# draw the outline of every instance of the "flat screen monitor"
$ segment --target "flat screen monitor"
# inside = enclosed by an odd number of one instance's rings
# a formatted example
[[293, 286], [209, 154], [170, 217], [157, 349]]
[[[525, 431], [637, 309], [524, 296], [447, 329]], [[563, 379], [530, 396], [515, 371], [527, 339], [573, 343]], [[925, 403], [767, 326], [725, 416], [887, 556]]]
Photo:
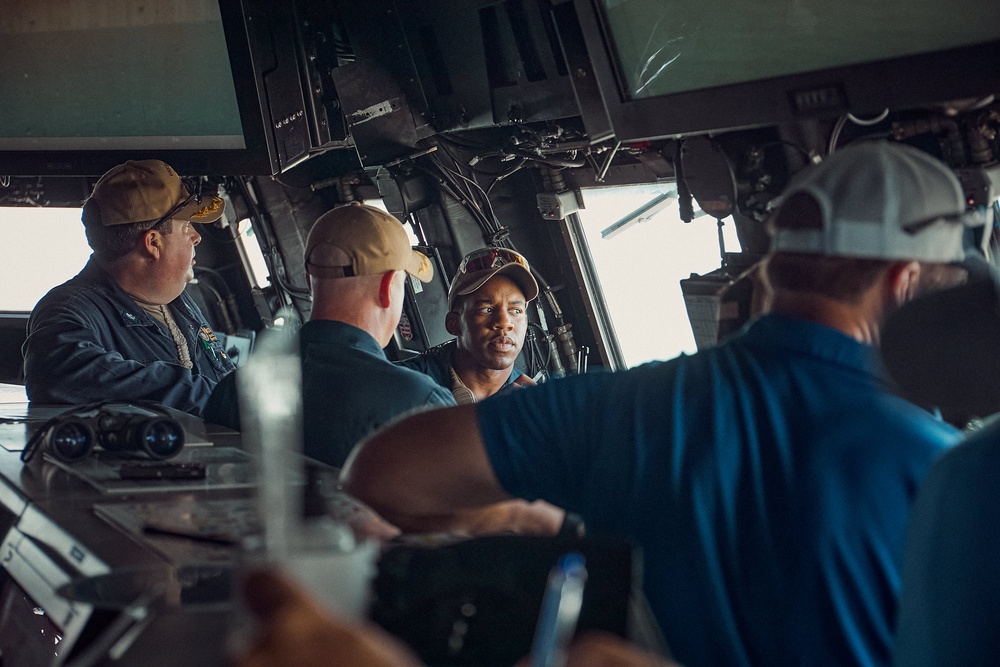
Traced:
[[574, 4], [599, 89], [615, 136], [622, 141], [658, 138], [768, 125], [845, 113], [874, 114], [964, 98], [984, 97], [1000, 90], [1000, 3], [983, 0], [892, 0], [876, 3], [860, 0], [831, 3], [826, 0], [766, 0], [761, 2], [678, 0], [575, 0]]
[[172, 164], [182, 174], [273, 174], [281, 169], [269, 132], [270, 117], [259, 91], [255, 50], [241, 0], [159, 0], [155, 2], [72, 0], [36, 0], [16, 3], [16, 11], [0, 11], [0, 175], [97, 175], [128, 158], [158, 157]]

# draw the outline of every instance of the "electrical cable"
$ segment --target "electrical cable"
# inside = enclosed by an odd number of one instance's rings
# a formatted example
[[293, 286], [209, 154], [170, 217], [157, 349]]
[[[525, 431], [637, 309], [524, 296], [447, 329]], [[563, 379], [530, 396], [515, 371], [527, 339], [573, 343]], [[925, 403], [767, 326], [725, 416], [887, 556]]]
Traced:
[[268, 267], [269, 272], [275, 286], [286, 297], [284, 301], [287, 305], [294, 299], [311, 302], [311, 294], [308, 289], [294, 286], [287, 284], [282, 277], [284, 270], [283, 261], [276, 245], [271, 237], [271, 231], [260, 211], [256, 201], [252, 195], [245, 179], [241, 177], [236, 179], [250, 213], [251, 220], [258, 237], [261, 241], [262, 254]]
[[506, 172], [499, 175], [492, 181], [486, 191], [486, 196], [488, 197], [494, 186], [501, 181], [511, 176], [515, 173], [523, 169], [527, 162], [527, 158], [521, 158], [519, 162], [512, 168]]
[[[551, 348], [547, 345], [543, 347], [539, 345], [537, 338], [534, 342], [535, 348], [535, 354], [541, 358], [540, 350], [545, 349], [545, 360], [539, 369], [547, 369], [551, 359]], [[549, 334], [540, 324], [533, 322], [529, 322], [528, 325], [529, 329], [533, 327], [534, 328], [541, 332], [542, 339], [547, 339]]]
[[196, 284], [200, 287], [204, 287], [214, 296], [216, 305], [223, 322], [223, 331], [227, 334], [233, 334], [236, 330], [231, 318], [225, 301], [220, 292], [207, 281], [203, 282], [199, 279]]
[[[496, 225], [495, 231], [499, 231], [501, 226], [498, 221], [495, 214], [486, 192], [476, 181], [465, 176], [458, 171], [454, 171], [442, 164], [441, 167], [456, 176], [462, 179], [470, 184], [481, 192], [483, 196], [483, 202], [489, 210], [490, 217]], [[478, 204], [482, 210], [482, 204]], [[474, 193], [470, 191], [469, 194], [473, 195]]]
[[[224, 319], [228, 319], [233, 330], [225, 332], [230, 334], [241, 328], [243, 328], [236, 297], [223, 276], [220, 271], [206, 266], [198, 265], [195, 269], [196, 275], [201, 276], [203, 275], [212, 277], [222, 287], [225, 292], [225, 297], [216, 292], [219, 302], [219, 306], [224, 312]], [[205, 284], [211, 289], [211, 286], [206, 283]]]
[[469, 211], [487, 236], [500, 230], [495, 230], [493, 222], [486, 218], [478, 203], [474, 202], [470, 197], [457, 191], [463, 189], [452, 183], [449, 173], [439, 165], [435, 164], [438, 168], [434, 171], [415, 164], [414, 167], [426, 173], [435, 179], [441, 189]]
[[454, 199], [471, 213], [483, 231], [487, 234], [493, 232], [493, 223], [486, 218], [485, 214], [477, 203], [473, 201], [463, 192], [459, 192], [463, 189], [456, 186], [449, 177], [450, 175], [439, 167], [437, 174], [428, 170], [426, 171], [438, 180], [439, 186], [445, 192]]
[[861, 119], [848, 112], [838, 118], [831, 132], [827, 147], [827, 156], [833, 155], [836, 150], [840, 135], [848, 120], [860, 126], [873, 126], [885, 120], [889, 114], [889, 109], [887, 108], [877, 116], [871, 119]]
[[569, 168], [578, 168], [586, 165], [586, 158], [574, 159], [561, 159], [553, 157], [537, 155], [519, 148], [515, 148], [513, 152], [518, 156], [550, 166]]
[[845, 114], [847, 118], [857, 125], [862, 126], [873, 126], [885, 120], [889, 114], [889, 109], [885, 108], [882, 112], [875, 117], [870, 119], [862, 119], [849, 112]]

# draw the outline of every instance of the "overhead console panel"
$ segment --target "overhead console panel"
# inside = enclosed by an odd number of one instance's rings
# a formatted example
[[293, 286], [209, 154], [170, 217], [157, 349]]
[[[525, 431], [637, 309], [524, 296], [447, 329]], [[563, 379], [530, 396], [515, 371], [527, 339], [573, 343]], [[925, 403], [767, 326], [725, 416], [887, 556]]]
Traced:
[[417, 149], [416, 142], [433, 134], [515, 125], [579, 116], [552, 17], [534, 0], [506, 0], [502, 2], [435, 0], [373, 0], [363, 3], [341, 2], [340, 12], [355, 58], [332, 72], [349, 130], [364, 165], [374, 166], [405, 157]]

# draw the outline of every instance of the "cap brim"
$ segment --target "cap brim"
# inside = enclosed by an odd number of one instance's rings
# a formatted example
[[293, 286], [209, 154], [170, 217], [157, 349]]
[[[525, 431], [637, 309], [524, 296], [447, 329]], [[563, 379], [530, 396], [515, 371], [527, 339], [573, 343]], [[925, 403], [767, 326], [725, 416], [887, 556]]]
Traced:
[[433, 279], [434, 273], [433, 265], [428, 257], [419, 251], [413, 250], [408, 266], [405, 269], [407, 273], [415, 277], [422, 282], [428, 283]]
[[201, 201], [193, 201], [178, 210], [178, 212], [171, 216], [174, 219], [186, 220], [196, 223], [209, 223], [217, 221], [222, 215], [226, 207], [225, 201], [222, 198], [215, 196], [209, 197], [202, 197]]

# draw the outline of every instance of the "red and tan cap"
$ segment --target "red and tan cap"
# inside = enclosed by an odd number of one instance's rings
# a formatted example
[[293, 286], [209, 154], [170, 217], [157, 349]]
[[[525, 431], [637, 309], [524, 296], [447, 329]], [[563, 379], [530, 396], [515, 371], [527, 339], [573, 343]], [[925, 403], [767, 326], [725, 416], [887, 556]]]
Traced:
[[196, 223], [210, 223], [220, 219], [225, 209], [225, 201], [218, 196], [203, 196], [199, 199], [191, 196], [174, 170], [163, 161], [153, 160], [130, 160], [111, 169], [102, 176], [84, 205], [83, 218], [85, 224], [107, 226], [170, 219], [187, 220]]
[[457, 297], [472, 294], [498, 274], [505, 274], [518, 285], [524, 294], [526, 301], [530, 302], [538, 296], [539, 290], [538, 285], [533, 276], [527, 261], [521, 254], [507, 248], [493, 246], [480, 249], [468, 253], [462, 260], [450, 287], [448, 297], [449, 308], [454, 310]]
[[319, 217], [308, 235], [305, 252], [305, 263], [308, 274], [320, 278], [339, 278], [366, 275], [376, 275], [395, 270], [403, 270], [425, 283], [430, 282], [434, 276], [433, 265], [425, 255], [413, 249], [401, 222], [381, 209], [357, 203], [353, 203], [330, 210]]

